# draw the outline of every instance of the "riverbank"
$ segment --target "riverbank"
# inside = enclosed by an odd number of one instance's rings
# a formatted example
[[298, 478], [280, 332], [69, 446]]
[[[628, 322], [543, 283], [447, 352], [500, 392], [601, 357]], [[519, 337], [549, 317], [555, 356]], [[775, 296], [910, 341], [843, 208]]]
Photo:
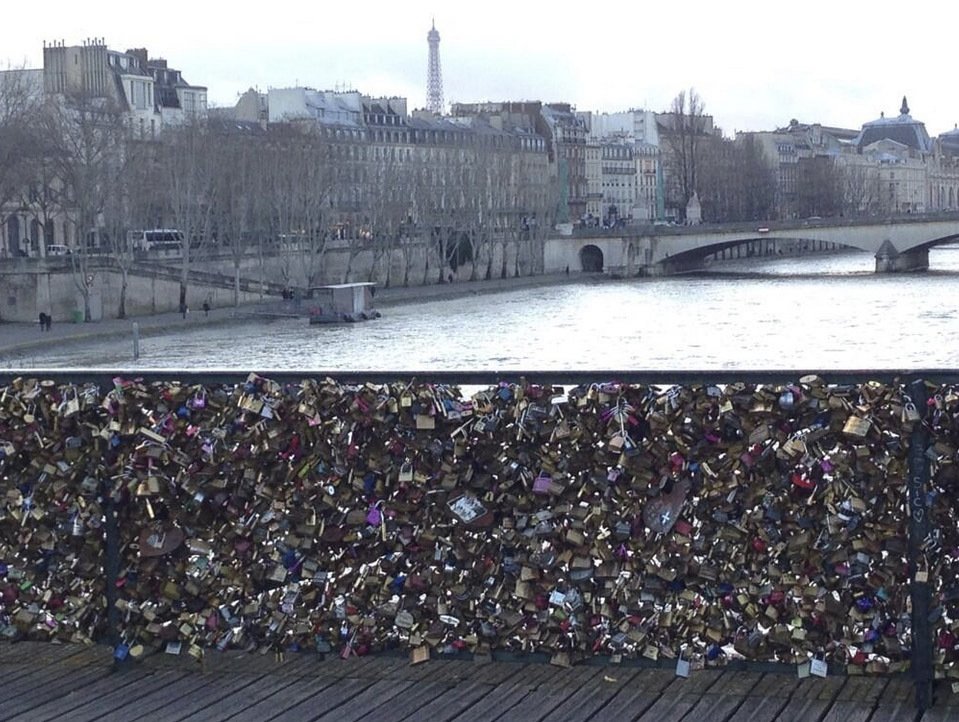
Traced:
[[[49, 331], [41, 331], [38, 323], [0, 323], [0, 362], [9, 367], [15, 367], [33, 352], [61, 344], [71, 344], [114, 338], [132, 341], [135, 323], [141, 338], [177, 333], [200, 326], [248, 322], [250, 317], [244, 313], [245, 306], [215, 308], [206, 313], [201, 310], [191, 310], [185, 315], [178, 312], [156, 314], [124, 319], [105, 319], [95, 322], [84, 323], [54, 322]], [[512, 278], [468, 281], [405, 287], [378, 288], [374, 300], [375, 307], [382, 310], [401, 305], [427, 301], [455, 299], [475, 295], [498, 293], [534, 287], [598, 281], [604, 279], [602, 275], [574, 273], [570, 275], [561, 273]]]

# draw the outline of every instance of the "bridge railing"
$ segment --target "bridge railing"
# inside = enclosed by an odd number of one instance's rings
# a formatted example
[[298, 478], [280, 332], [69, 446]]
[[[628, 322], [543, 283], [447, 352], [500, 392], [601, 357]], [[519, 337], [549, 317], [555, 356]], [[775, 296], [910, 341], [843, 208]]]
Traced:
[[28, 372], [0, 379], [0, 627], [3, 637], [114, 643], [119, 658], [152, 649], [203, 655], [207, 649], [306, 648], [350, 654], [402, 647], [444, 653], [502, 651], [547, 653], [559, 664], [597, 656], [673, 665], [678, 657], [697, 667], [746, 662], [795, 665], [813, 674], [913, 672], [920, 707], [930, 706], [933, 677], [957, 677], [958, 546], [959, 377], [952, 373], [728, 373], [336, 373], [98, 373]]
[[705, 222], [697, 225], [634, 223], [606, 228], [599, 226], [574, 226], [573, 231], [574, 237], [583, 238], [597, 238], [625, 236], [657, 236], [680, 235], [714, 232], [756, 232], [760, 227], [769, 231], [784, 230], [798, 230], [814, 228], [909, 224], [943, 221], [959, 221], [959, 211], [937, 211], [920, 214], [870, 215], [849, 215], [837, 217], [810, 218], [778, 220], [774, 219], [724, 223], [715, 223]]

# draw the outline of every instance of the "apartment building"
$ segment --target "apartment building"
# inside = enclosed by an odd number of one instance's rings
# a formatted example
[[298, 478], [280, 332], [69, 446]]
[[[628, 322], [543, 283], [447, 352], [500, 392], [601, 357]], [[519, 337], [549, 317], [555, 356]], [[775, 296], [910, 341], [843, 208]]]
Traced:
[[[587, 168], [588, 188], [587, 219], [605, 220], [610, 204], [616, 205], [618, 218], [639, 222], [651, 222], [664, 216], [659, 140], [655, 112], [633, 109], [628, 111], [609, 113], [581, 112], [577, 114], [584, 122], [587, 129]], [[622, 159], [628, 153], [632, 160], [632, 167], [628, 172], [623, 168]], [[604, 176], [604, 169], [610, 171], [608, 176]]]

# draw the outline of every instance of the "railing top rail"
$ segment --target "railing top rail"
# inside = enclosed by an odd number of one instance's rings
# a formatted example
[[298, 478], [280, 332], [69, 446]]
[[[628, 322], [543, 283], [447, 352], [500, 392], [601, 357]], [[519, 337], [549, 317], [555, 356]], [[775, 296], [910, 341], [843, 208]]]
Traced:
[[820, 376], [825, 383], [846, 385], [868, 382], [908, 384], [918, 379], [939, 384], [959, 383], [959, 369], [857, 369], [817, 370], [617, 370], [608, 369], [559, 371], [555, 370], [496, 369], [482, 370], [366, 370], [305, 369], [293, 371], [286, 369], [152, 369], [27, 368], [0, 370], [0, 384], [6, 384], [17, 377], [43, 378], [66, 383], [111, 383], [114, 377], [140, 378], [149, 383], [188, 379], [196, 383], [213, 384], [230, 384], [243, 382], [251, 372], [281, 382], [297, 382], [305, 378], [332, 378], [341, 383], [382, 383], [414, 379], [432, 383], [453, 384], [480, 384], [515, 383], [526, 379], [537, 384], [576, 385], [609, 382], [656, 385], [722, 384], [738, 382], [760, 384], [792, 383], [807, 375]]

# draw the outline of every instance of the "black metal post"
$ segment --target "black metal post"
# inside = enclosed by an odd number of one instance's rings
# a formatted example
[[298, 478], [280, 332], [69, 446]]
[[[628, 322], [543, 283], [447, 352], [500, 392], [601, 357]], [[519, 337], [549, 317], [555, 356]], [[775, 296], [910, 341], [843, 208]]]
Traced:
[[926, 424], [927, 408], [927, 394], [924, 380], [916, 380], [909, 385], [909, 394], [921, 418], [915, 424], [910, 438], [908, 495], [909, 519], [908, 567], [912, 613], [912, 657], [911, 666], [915, 683], [917, 708], [921, 713], [932, 706], [933, 665], [932, 625], [930, 620], [931, 602], [931, 591], [928, 575], [930, 571], [929, 560], [925, 559], [923, 547], [931, 531], [930, 510], [927, 503], [927, 489], [930, 477], [929, 460], [926, 453], [929, 442], [929, 432]]

